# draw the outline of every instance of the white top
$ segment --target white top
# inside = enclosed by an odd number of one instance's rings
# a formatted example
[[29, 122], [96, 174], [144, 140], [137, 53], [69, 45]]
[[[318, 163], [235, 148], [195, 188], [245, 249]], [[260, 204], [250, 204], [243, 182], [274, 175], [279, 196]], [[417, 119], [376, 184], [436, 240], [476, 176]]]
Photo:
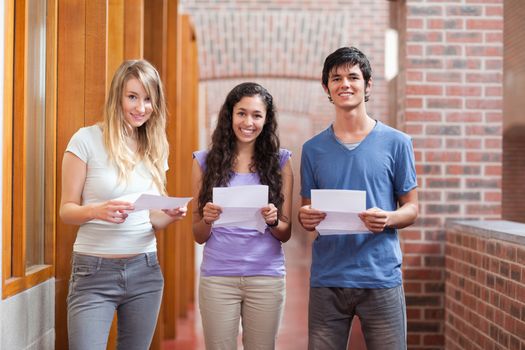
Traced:
[[[137, 164], [128, 179], [127, 183], [117, 184], [118, 173], [117, 168], [110, 162], [104, 145], [102, 131], [98, 125], [80, 128], [72, 137], [65, 152], [71, 152], [87, 164], [87, 171], [85, 183], [82, 194], [82, 205], [93, 203], [98, 203], [128, 195], [143, 193], [159, 194], [159, 190], [154, 183], [151, 174], [142, 162]], [[136, 254], [156, 251], [156, 239], [150, 219], [148, 209], [131, 213], [122, 224], [116, 224], [100, 220], [92, 220], [81, 225], [78, 231], [73, 250], [80, 253], [91, 254]]]

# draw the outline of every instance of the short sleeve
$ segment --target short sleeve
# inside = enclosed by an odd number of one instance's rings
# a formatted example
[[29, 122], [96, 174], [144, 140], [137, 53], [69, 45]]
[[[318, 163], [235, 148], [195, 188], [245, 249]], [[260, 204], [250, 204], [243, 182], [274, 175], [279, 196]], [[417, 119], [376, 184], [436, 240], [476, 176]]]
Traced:
[[87, 164], [90, 156], [89, 135], [86, 128], [81, 128], [73, 135], [68, 144], [66, 148], [66, 152], [71, 152]]
[[303, 146], [301, 158], [300, 170], [301, 176], [301, 196], [307, 199], [311, 198], [311, 189], [315, 189], [316, 187], [314, 183], [314, 176], [308, 150], [307, 148]]
[[407, 136], [401, 144], [396, 155], [394, 179], [394, 190], [397, 195], [403, 195], [417, 187], [417, 179], [416, 175], [414, 153], [411, 139]]
[[202, 170], [205, 171], [206, 165], [206, 160], [208, 153], [208, 151], [204, 150], [201, 150], [193, 152], [193, 158], [196, 159]]
[[286, 149], [280, 149], [279, 155], [280, 157], [280, 168], [282, 169], [290, 158], [291, 158], [292, 152]]

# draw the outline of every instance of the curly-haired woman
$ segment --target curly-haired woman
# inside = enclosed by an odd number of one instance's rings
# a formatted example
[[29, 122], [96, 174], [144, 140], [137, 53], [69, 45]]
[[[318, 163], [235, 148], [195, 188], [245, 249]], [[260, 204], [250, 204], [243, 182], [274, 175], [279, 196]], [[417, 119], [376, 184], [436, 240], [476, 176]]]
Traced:
[[[195, 152], [192, 173], [194, 198], [199, 198], [193, 217], [193, 231], [196, 242], [205, 243], [199, 288], [199, 303], [207, 349], [236, 349], [240, 318], [242, 322], [244, 349], [274, 349], [285, 298], [285, 271], [282, 244], [291, 237], [291, 204], [293, 177], [289, 151], [281, 148], [277, 133], [276, 115], [272, 97], [264, 87], [254, 83], [242, 83], [230, 91], [219, 113], [217, 124], [212, 136], [212, 144], [210, 150]], [[221, 208], [212, 202], [212, 191], [214, 187], [226, 187], [258, 184], [269, 185], [269, 204], [260, 211], [267, 225], [264, 233], [241, 227], [213, 227], [213, 223], [220, 217]]]

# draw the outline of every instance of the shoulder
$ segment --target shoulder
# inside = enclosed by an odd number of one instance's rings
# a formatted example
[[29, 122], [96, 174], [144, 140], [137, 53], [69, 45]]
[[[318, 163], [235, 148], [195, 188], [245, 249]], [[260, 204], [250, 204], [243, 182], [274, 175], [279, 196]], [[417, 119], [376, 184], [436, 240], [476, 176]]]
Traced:
[[412, 138], [407, 134], [399, 130], [389, 126], [379, 121], [376, 123], [378, 123], [376, 127], [377, 128], [377, 132], [382, 138], [386, 138], [390, 140], [395, 142], [406, 143], [410, 143], [412, 142]]
[[197, 161], [201, 167], [205, 166], [206, 159], [209, 151], [207, 150], [199, 150], [193, 152], [193, 158], [197, 160]]
[[96, 124], [94, 125], [80, 128], [77, 131], [72, 137], [72, 139], [87, 140], [91, 140], [102, 137], [102, 132], [101, 128], [97, 125]]
[[319, 145], [325, 145], [326, 141], [332, 138], [331, 134], [332, 136], [331, 126], [329, 126], [329, 127], [320, 132], [305, 142], [303, 146], [304, 149], [308, 149], [317, 147]]
[[280, 167], [282, 168], [291, 157], [292, 153], [291, 151], [287, 149], [281, 148], [279, 151]]

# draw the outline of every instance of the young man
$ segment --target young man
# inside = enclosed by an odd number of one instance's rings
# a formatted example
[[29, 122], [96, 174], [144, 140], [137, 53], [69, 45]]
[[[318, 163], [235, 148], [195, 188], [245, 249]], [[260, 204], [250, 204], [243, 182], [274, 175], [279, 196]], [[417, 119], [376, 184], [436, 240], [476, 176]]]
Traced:
[[341, 189], [366, 191], [366, 210], [358, 215], [372, 233], [331, 235], [318, 235], [313, 244], [309, 312], [309, 350], [346, 349], [353, 315], [359, 316], [368, 350], [388, 350], [406, 349], [406, 311], [401, 272], [402, 257], [397, 230], [413, 224], [418, 214], [417, 186], [413, 151], [410, 137], [373, 119], [367, 114], [365, 103], [368, 99], [372, 85], [370, 64], [365, 55], [354, 47], [343, 47], [330, 54], [325, 60], [322, 76], [322, 85], [335, 109], [335, 121], [328, 128], [305, 143], [303, 147], [301, 163], [302, 205], [299, 211], [299, 221], [306, 230], [313, 231], [324, 218], [326, 214], [311, 207], [311, 189]]

